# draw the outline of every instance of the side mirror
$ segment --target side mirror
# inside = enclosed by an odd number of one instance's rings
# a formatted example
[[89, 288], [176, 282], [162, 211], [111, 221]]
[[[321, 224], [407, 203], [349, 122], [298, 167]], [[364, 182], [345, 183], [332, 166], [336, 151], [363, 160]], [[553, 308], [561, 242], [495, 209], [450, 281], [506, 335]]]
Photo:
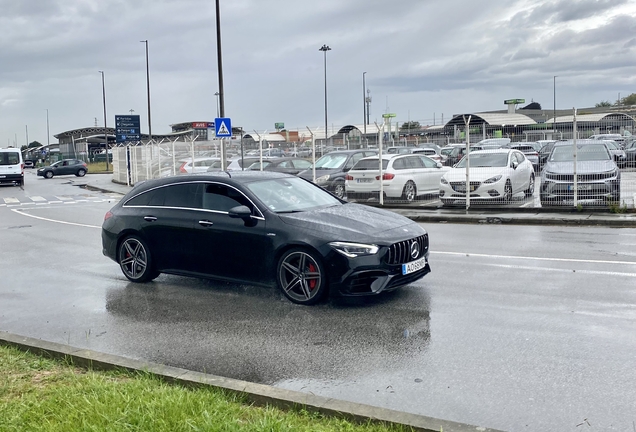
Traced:
[[228, 213], [229, 217], [233, 218], [246, 219], [250, 219], [252, 214], [251, 210], [246, 206], [242, 205], [231, 208]]
[[518, 167], [518, 163], [517, 161], [513, 161], [512, 164], [511, 163], [513, 169], [516, 169]]
[[437, 162], [436, 165], [437, 168], [442, 168], [443, 166], [441, 162]]

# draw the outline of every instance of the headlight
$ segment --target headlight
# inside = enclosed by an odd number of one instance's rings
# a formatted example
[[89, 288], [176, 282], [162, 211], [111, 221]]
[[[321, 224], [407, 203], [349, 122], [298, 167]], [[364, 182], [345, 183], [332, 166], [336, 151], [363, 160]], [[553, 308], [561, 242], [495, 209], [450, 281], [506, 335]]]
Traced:
[[492, 177], [488, 179], [483, 182], [485, 184], [489, 184], [498, 182], [502, 177], [502, 175], [498, 175], [493, 177]]
[[360, 256], [368, 255], [372, 255], [378, 253], [379, 247], [375, 245], [362, 244], [342, 242], [332, 242], [328, 244], [333, 248], [333, 249], [347, 257], [352, 258]]
[[441, 177], [440, 182], [442, 184], [446, 184], [444, 185], [448, 184], [448, 181], [443, 177]]
[[316, 183], [318, 184], [327, 183], [330, 177], [329, 175], [323, 175], [325, 176], [317, 177], [316, 179]]

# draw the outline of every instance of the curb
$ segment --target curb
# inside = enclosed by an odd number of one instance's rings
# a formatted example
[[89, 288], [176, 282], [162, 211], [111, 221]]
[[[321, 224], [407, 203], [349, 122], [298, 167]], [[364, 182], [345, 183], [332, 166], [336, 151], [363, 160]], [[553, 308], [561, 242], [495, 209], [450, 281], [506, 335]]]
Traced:
[[43, 355], [58, 359], [70, 359], [75, 365], [98, 370], [124, 369], [128, 371], [149, 373], [169, 383], [174, 383], [189, 387], [202, 387], [209, 386], [240, 394], [256, 405], [269, 405], [284, 409], [301, 407], [309, 411], [360, 423], [371, 422], [408, 426], [418, 431], [429, 432], [466, 432], [470, 431], [489, 432], [503, 432], [498, 430], [449, 421], [351, 402], [345, 401], [238, 380], [123, 357], [17, 335], [0, 331], [0, 345], [13, 347], [39, 355]]

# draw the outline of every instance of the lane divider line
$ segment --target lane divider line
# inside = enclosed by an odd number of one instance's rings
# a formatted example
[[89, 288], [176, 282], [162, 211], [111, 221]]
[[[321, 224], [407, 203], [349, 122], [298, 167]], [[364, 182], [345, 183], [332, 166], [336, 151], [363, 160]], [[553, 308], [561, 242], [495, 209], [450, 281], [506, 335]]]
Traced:
[[97, 226], [93, 225], [62, 221], [51, 219], [33, 215], [28, 213], [23, 212], [19, 209], [12, 209], [10, 210], [16, 213], [33, 218], [49, 222], [82, 227], [93, 228], [101, 229], [101, 226]]

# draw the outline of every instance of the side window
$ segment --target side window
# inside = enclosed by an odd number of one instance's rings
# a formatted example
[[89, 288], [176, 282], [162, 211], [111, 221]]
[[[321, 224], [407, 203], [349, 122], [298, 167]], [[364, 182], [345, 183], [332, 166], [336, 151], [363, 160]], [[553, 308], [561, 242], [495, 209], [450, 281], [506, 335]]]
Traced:
[[436, 162], [429, 158], [425, 157], [420, 157], [421, 160], [425, 168], [436, 168]]
[[254, 215], [254, 209], [252, 203], [240, 192], [235, 189], [225, 185], [217, 184], [207, 184], [203, 196], [203, 208], [209, 210], [227, 212], [232, 208], [237, 206], [244, 205], [250, 208]]
[[416, 156], [410, 156], [407, 158], [407, 164], [410, 168], [415, 169], [419, 169], [424, 167], [424, 164], [420, 157]]
[[202, 197], [203, 185], [199, 183], [187, 183], [183, 184], [176, 184], [167, 186], [163, 188], [165, 191], [165, 196], [163, 206], [168, 207], [188, 208], [199, 209], [202, 205]]
[[293, 163], [294, 167], [300, 169], [308, 169], [310, 166], [311, 168], [311, 162], [304, 160], [294, 160]]
[[523, 163], [525, 159], [525, 155], [524, 154], [520, 152], [516, 152], [515, 154], [518, 162], [519, 164]]
[[126, 206], [145, 206], [149, 205], [150, 200], [153, 195], [155, 191], [151, 190], [152, 191], [147, 191], [136, 196], [132, 198], [125, 203]]
[[393, 169], [398, 170], [402, 170], [407, 168], [405, 160], [405, 158], [399, 158], [393, 161]]
[[351, 169], [355, 164], [355, 163], [363, 157], [363, 153], [361, 152], [357, 153], [355, 153], [350, 157], [345, 166], [345, 169]]

